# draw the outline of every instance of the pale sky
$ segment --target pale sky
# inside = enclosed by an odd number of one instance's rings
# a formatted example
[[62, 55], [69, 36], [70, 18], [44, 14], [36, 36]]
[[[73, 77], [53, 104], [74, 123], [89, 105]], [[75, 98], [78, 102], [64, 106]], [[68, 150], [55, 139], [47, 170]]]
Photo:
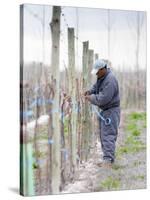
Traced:
[[[108, 58], [108, 30], [107, 26], [108, 22], [108, 10], [104, 9], [77, 8], [71, 7], [63, 7], [61, 12], [65, 15], [61, 17], [60, 54], [60, 69], [64, 68], [64, 62], [67, 67], [67, 47], [67, 25], [75, 28], [75, 35], [79, 37], [79, 40], [75, 40], [76, 50], [76, 67], [81, 70], [82, 56], [82, 42], [89, 40], [89, 48], [94, 50], [95, 53], [98, 53], [100, 58]], [[52, 13], [52, 7], [50, 6], [35, 5], [25, 4], [24, 17], [24, 62], [33, 62], [31, 61], [43, 62], [44, 59], [44, 63], [50, 65], [51, 61], [51, 33], [49, 25], [51, 21]], [[118, 68], [119, 66], [122, 68], [135, 68], [136, 57], [135, 56], [137, 41], [137, 11], [130, 11], [110, 10], [110, 59], [114, 68]], [[146, 68], [146, 13], [140, 11], [140, 26], [139, 59], [139, 63], [141, 68]], [[43, 18], [45, 23], [44, 34], [44, 40], [43, 37]]]

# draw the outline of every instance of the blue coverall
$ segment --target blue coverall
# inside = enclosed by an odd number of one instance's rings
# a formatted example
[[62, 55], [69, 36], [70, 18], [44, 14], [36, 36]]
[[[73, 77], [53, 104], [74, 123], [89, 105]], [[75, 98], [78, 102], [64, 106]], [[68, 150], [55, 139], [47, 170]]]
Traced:
[[98, 78], [97, 81], [89, 91], [90, 96], [91, 94], [90, 102], [93, 104], [98, 106], [102, 111], [101, 110], [101, 114], [105, 119], [110, 117], [111, 121], [110, 125], [106, 125], [104, 121], [99, 118], [100, 130], [100, 137], [101, 145], [103, 153], [103, 158], [104, 160], [108, 160], [112, 162], [114, 162], [115, 158], [115, 145], [118, 133], [118, 128], [120, 121], [120, 102], [119, 89], [118, 82], [111, 70], [107, 68], [107, 72], [106, 73], [102, 78]]

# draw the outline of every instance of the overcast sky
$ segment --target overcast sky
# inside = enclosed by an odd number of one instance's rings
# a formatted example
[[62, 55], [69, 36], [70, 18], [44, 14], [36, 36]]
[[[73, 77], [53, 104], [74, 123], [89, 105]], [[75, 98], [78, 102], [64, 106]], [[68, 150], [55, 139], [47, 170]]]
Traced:
[[[67, 67], [67, 25], [75, 28], [75, 35], [79, 37], [79, 40], [75, 39], [76, 49], [76, 66], [81, 69], [82, 57], [82, 42], [89, 40], [89, 48], [94, 50], [95, 53], [98, 53], [100, 58], [108, 58], [108, 10], [104, 9], [98, 9], [66, 7], [62, 7], [61, 24], [60, 57], [60, 68], [63, 69], [64, 63]], [[139, 12], [140, 18], [140, 23], [139, 62], [141, 68], [146, 68], [146, 12], [110, 10], [110, 29], [111, 27], [110, 36], [110, 59], [114, 68], [118, 68], [119, 66], [122, 68], [135, 68], [136, 59], [135, 55], [137, 42], [137, 15]], [[51, 21], [52, 13], [52, 7], [50, 6], [35, 5], [25, 4], [24, 15], [24, 58], [25, 62], [40, 61], [45, 63], [50, 65], [51, 61], [51, 33], [49, 25]], [[42, 23], [45, 22], [44, 30]], [[44, 31], [44, 40], [43, 37], [43, 29]]]

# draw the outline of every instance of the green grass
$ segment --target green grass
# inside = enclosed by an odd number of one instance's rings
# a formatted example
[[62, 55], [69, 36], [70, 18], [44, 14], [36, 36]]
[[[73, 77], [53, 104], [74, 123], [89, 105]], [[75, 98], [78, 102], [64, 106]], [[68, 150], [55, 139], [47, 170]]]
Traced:
[[131, 121], [129, 122], [128, 123], [126, 129], [128, 132], [132, 132], [130, 133], [135, 136], [139, 136], [141, 133], [141, 131], [140, 131], [138, 126], [134, 123]]
[[127, 123], [126, 130], [132, 133], [133, 135], [138, 136], [142, 133], [140, 132], [141, 128], [146, 128], [146, 114], [145, 112], [141, 113], [134, 112], [130, 114], [129, 114], [127, 118]]
[[114, 179], [114, 178], [110, 176], [111, 177], [109, 177], [100, 184], [102, 185], [100, 185], [102, 189], [109, 189], [107, 190], [114, 189], [119, 189], [120, 187], [120, 180], [118, 179]]
[[127, 126], [126, 127], [127, 132], [128, 131], [132, 131], [136, 129], [137, 127], [137, 125], [136, 124], [132, 122], [128, 122]]
[[125, 145], [135, 145], [140, 143], [141, 142], [137, 139], [138, 138], [133, 135], [131, 135], [127, 137], [125, 141]]
[[118, 156], [123, 154], [124, 153], [136, 153], [140, 151], [145, 149], [146, 147], [144, 143], [139, 140], [135, 139], [135, 137], [131, 135], [132, 136], [127, 137], [126, 142], [125, 140], [125, 145], [119, 147], [117, 152]]
[[139, 136], [141, 134], [140, 130], [136, 129], [132, 131], [132, 135], [135, 136]]
[[138, 113], [134, 112], [130, 114], [129, 114], [126, 119], [126, 128], [125, 126], [126, 138], [124, 144], [125, 145], [120, 146], [117, 151], [116, 154], [116, 155], [119, 159], [123, 154], [133, 153], [136, 153], [140, 151], [145, 149], [146, 147], [146, 145], [141, 141], [140, 140], [140, 136], [143, 130], [142, 129], [146, 124], [146, 113]]
[[121, 157], [122, 154], [129, 153], [138, 153], [140, 151], [145, 149], [146, 148], [145, 144], [138, 140], [134, 140], [136, 139], [132, 136], [131, 136], [127, 138], [125, 142], [125, 145], [119, 147], [116, 153], [117, 158], [118, 157]]
[[134, 112], [132, 113], [128, 116], [129, 121], [130, 120], [137, 120], [135, 121], [140, 120], [146, 120], [146, 113], [144, 112], [140, 113]]

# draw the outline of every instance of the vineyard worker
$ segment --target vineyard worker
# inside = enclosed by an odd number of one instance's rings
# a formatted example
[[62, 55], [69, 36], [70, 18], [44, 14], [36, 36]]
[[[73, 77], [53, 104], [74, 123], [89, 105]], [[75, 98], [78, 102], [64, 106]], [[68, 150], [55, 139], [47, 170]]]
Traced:
[[[97, 80], [96, 82], [90, 90], [85, 92], [84, 94], [86, 99], [92, 104], [98, 106], [101, 110], [100, 114], [103, 118], [102, 120], [99, 116], [100, 132], [100, 137], [101, 145], [103, 153], [103, 161], [102, 163], [98, 163], [98, 166], [111, 167], [115, 159], [115, 145], [118, 133], [118, 128], [120, 120], [120, 104], [119, 89], [118, 82], [114, 75], [108, 67], [108, 65], [105, 60], [101, 59], [97, 59], [99, 60], [96, 60], [91, 73], [97, 75]], [[110, 119], [109, 123], [104, 123], [107, 122], [103, 119]]]

